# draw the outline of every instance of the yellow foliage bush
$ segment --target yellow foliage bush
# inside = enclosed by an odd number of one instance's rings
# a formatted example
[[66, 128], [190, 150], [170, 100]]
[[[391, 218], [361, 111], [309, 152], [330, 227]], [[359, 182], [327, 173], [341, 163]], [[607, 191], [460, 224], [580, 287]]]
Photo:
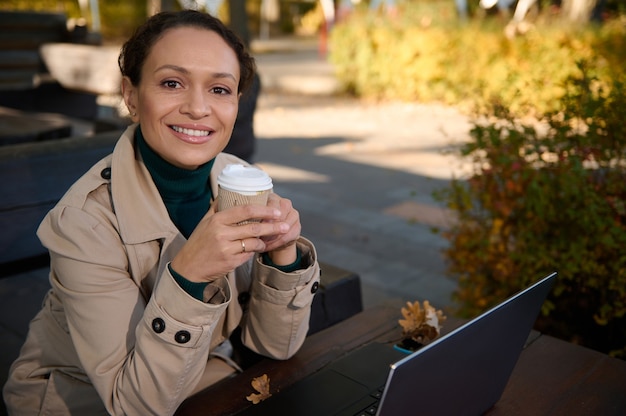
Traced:
[[423, 14], [410, 12], [409, 8], [414, 3], [408, 3], [399, 18], [390, 19], [364, 12], [357, 12], [333, 29], [330, 40], [330, 59], [346, 92], [367, 99], [430, 102], [434, 101], [476, 109], [484, 108], [495, 96], [504, 101], [515, 114], [539, 115], [556, 109], [558, 100], [563, 93], [562, 86], [564, 80], [576, 73], [576, 63], [583, 60], [605, 78], [619, 77], [626, 73], [626, 27], [621, 20], [610, 21], [600, 26], [572, 27], [557, 21], [540, 22], [524, 36], [508, 39], [503, 32], [504, 22], [478, 19], [466, 24], [459, 24], [453, 19], [431, 18], [425, 19]]

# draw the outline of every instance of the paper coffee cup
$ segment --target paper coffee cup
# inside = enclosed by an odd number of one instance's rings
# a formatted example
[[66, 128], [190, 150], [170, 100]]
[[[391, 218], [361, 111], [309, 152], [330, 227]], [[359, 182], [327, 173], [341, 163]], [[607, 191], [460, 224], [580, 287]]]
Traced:
[[255, 167], [239, 164], [228, 164], [218, 176], [217, 180], [218, 186], [218, 194], [217, 198], [218, 208], [218, 212], [233, 206], [252, 204], [266, 205], [269, 195], [272, 191], [273, 185], [270, 176], [262, 170]]

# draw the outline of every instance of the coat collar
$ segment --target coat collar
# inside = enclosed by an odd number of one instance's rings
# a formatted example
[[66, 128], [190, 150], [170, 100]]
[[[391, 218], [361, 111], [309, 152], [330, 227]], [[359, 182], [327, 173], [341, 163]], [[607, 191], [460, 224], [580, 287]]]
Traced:
[[[128, 244], [136, 244], [159, 239], [172, 239], [178, 236], [184, 239], [170, 218], [168, 212], [135, 144], [134, 134], [138, 124], [133, 124], [125, 130], [115, 147], [111, 161], [111, 192], [113, 205], [118, 221], [121, 238]], [[228, 163], [246, 163], [232, 155], [222, 153], [217, 156], [210, 174], [210, 179], [213, 196], [217, 195], [217, 176]]]

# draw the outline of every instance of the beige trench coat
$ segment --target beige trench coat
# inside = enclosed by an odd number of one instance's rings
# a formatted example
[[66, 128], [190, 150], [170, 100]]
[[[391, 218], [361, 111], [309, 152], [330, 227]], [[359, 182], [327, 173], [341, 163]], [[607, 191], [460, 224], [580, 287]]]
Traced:
[[[171, 221], [158, 192], [134, 145], [133, 137], [136, 126], [131, 126], [123, 134], [111, 155], [99, 162], [76, 182], [40, 225], [38, 236], [51, 255], [51, 290], [46, 297], [43, 308], [32, 321], [27, 339], [11, 371], [3, 393], [11, 414], [89, 415], [102, 414], [125, 415], [170, 415], [197, 388], [200, 379], [205, 380], [209, 351], [226, 339], [238, 325], [242, 327], [242, 343], [258, 353], [278, 359], [288, 359], [299, 349], [307, 334], [311, 303], [319, 282], [319, 271], [314, 246], [302, 237], [298, 243], [308, 268], [287, 274], [262, 264], [258, 256], [214, 284], [212, 289], [223, 294], [223, 302], [215, 304], [198, 301], [180, 288], [168, 271], [167, 264], [186, 241]], [[211, 173], [212, 191], [216, 194], [216, 176], [227, 163], [245, 163], [231, 155], [219, 154]], [[238, 299], [250, 299], [240, 304]]]

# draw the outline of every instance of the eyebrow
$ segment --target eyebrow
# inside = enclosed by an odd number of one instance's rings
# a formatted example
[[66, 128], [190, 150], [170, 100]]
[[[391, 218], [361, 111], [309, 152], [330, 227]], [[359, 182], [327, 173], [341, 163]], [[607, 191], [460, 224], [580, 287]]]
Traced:
[[[179, 72], [186, 75], [190, 73], [186, 68], [175, 65], [170, 64], [166, 64], [157, 68], [154, 72], [157, 73], [162, 70], [169, 69]], [[212, 74], [213, 77], [220, 78], [229, 78], [236, 82], [236, 78], [232, 74], [225, 72], [217, 72]]]

